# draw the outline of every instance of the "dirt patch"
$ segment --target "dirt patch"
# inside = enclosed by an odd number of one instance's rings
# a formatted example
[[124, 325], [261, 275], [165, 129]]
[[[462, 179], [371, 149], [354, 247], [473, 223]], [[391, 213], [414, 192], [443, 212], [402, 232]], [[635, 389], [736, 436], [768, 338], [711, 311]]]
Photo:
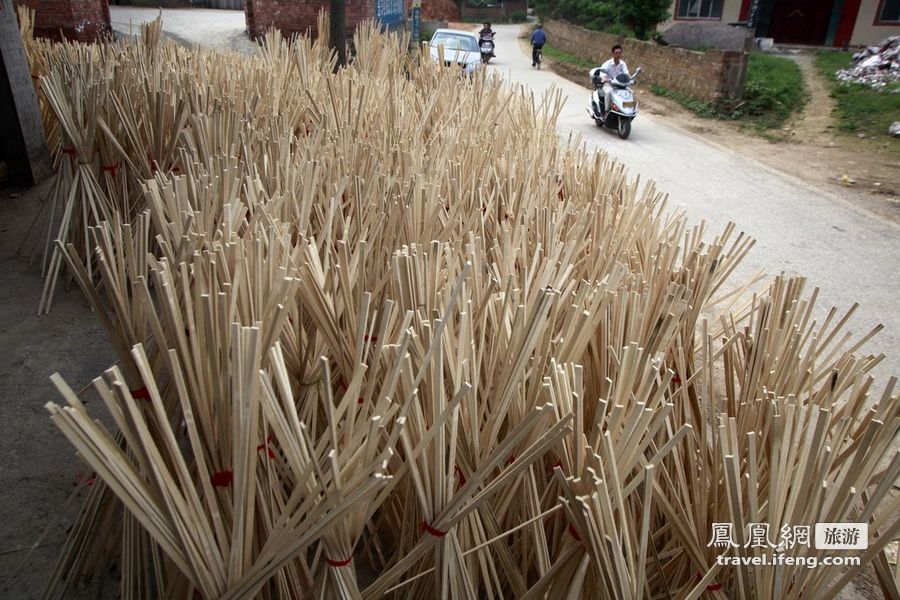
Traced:
[[[782, 130], [768, 131], [765, 137], [743, 130], [735, 123], [699, 117], [671, 100], [654, 95], [644, 89], [640, 96], [641, 109], [653, 115], [665, 116], [668, 122], [792, 176], [840, 195], [845, 201], [900, 225], [900, 163], [896, 149], [900, 141], [886, 137], [882, 139], [860, 139], [837, 130], [832, 117], [833, 101], [830, 96], [827, 82], [816, 72], [813, 64], [814, 56], [808, 52], [789, 56], [801, 66], [810, 98], [802, 113], [793, 119]], [[558, 74], [587, 88], [585, 69], [547, 59], [545, 65]]]

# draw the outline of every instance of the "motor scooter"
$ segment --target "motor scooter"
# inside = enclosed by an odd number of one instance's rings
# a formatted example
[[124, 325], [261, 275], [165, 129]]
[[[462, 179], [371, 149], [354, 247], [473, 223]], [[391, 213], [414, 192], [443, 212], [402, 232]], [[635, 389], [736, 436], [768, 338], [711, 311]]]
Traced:
[[494, 48], [493, 33], [485, 33], [480, 35], [479, 45], [482, 63], [487, 64], [494, 56]]
[[[616, 78], [610, 79], [609, 74], [599, 66], [590, 70], [589, 75], [594, 88], [588, 108], [588, 113], [599, 127], [615, 128], [622, 139], [627, 139], [631, 131], [631, 123], [638, 113], [639, 106], [631, 89], [642, 70], [639, 66], [631, 77], [622, 72]], [[609, 112], [605, 111], [605, 101], [603, 87], [608, 81], [612, 87]]]

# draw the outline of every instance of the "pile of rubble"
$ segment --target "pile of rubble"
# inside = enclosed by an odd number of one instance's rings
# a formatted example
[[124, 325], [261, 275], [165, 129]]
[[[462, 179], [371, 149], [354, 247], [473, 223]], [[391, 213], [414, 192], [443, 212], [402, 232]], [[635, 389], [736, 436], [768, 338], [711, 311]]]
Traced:
[[[853, 55], [853, 63], [850, 68], [838, 71], [836, 75], [839, 80], [864, 84], [878, 90], [885, 90], [891, 82], [900, 81], [900, 36], [890, 36], [877, 46], [870, 46]], [[900, 88], [894, 88], [892, 92], [897, 93]]]

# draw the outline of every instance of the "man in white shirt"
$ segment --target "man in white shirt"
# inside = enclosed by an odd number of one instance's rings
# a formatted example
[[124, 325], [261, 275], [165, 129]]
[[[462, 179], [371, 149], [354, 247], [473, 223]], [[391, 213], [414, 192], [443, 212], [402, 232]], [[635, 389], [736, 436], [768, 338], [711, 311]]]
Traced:
[[604, 83], [603, 88], [605, 103], [605, 111], [609, 112], [610, 108], [611, 96], [613, 89], [610, 80], [615, 79], [619, 74], [623, 74], [630, 76], [626, 63], [621, 59], [623, 51], [621, 45], [615, 44], [612, 48], [612, 58], [601, 65], [601, 69], [609, 75], [609, 79]]

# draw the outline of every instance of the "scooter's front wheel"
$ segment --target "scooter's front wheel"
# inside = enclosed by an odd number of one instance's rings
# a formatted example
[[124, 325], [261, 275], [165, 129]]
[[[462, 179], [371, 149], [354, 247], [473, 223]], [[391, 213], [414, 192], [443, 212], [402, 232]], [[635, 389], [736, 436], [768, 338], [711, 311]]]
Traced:
[[631, 130], [631, 119], [627, 118], [619, 117], [618, 120], [618, 133], [621, 139], [626, 139], [629, 137]]

